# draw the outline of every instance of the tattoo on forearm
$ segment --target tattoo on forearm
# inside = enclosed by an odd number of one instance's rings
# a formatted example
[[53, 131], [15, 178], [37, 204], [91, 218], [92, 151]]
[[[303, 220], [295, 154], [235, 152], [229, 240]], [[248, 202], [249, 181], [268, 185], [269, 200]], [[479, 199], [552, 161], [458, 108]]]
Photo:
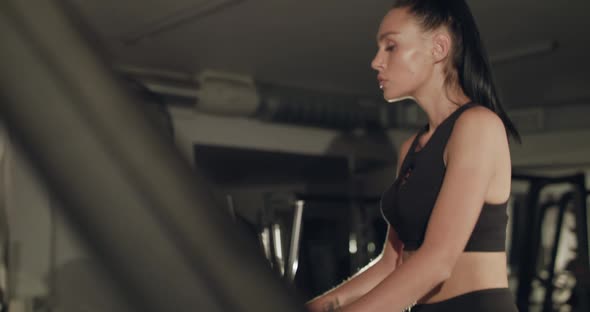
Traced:
[[326, 303], [324, 306], [323, 312], [337, 312], [342, 311], [342, 308], [340, 306], [338, 299], [335, 299], [334, 301]]

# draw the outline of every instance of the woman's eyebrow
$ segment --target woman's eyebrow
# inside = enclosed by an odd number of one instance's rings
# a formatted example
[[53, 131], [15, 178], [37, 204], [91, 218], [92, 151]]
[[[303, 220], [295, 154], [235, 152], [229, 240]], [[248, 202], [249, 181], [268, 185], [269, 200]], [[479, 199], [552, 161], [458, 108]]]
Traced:
[[399, 34], [399, 32], [395, 31], [390, 31], [379, 35], [377, 38], [377, 42], [380, 42], [381, 41], [386, 37], [390, 35], [391, 35]]

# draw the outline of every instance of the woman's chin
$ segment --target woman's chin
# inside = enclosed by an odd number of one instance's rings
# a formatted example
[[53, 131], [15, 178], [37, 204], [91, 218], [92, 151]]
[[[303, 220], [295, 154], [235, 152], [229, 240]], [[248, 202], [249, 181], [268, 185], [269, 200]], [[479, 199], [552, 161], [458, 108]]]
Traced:
[[415, 99], [411, 96], [407, 95], [388, 95], [384, 94], [384, 97], [387, 102], [390, 103], [398, 102], [403, 100], [410, 99], [414, 100]]
[[412, 99], [411, 95], [410, 97], [406, 92], [391, 92], [395, 90], [388, 89], [390, 90], [384, 89], [383, 90], [383, 96], [385, 100], [389, 103], [391, 103], [401, 101], [407, 99]]

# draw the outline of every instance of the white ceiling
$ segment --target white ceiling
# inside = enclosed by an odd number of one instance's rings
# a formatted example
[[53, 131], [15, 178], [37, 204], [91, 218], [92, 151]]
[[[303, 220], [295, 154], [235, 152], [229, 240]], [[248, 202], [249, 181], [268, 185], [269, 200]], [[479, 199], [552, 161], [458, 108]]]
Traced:
[[[108, 0], [97, 1], [73, 0], [83, 17], [98, 34], [113, 57], [113, 63], [193, 73], [206, 69], [221, 70], [250, 75], [261, 81], [305, 88], [379, 97], [375, 74], [369, 65], [376, 49], [375, 36], [380, 19], [391, 4], [392, 0], [298, 0], [167, 0], [122, 1]], [[570, 104], [590, 104], [590, 89], [587, 77], [590, 72], [590, 17], [590, 1], [586, 0], [471, 0], [470, 4], [478, 22], [486, 45], [492, 57], [515, 52], [536, 45], [555, 40], [560, 44], [557, 50], [549, 54], [532, 56], [514, 61], [494, 64], [494, 72], [507, 107]]]

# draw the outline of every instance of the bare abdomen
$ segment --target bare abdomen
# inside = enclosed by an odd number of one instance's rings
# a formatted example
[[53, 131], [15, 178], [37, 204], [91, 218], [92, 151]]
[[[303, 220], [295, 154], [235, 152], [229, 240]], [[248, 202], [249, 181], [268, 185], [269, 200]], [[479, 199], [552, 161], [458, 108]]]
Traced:
[[[464, 252], [457, 261], [450, 277], [417, 302], [422, 303], [432, 303], [441, 301], [466, 293], [473, 291], [492, 288], [503, 288], [508, 287], [507, 271], [506, 266], [506, 256], [505, 252]], [[413, 252], [403, 252], [404, 262], [412, 256]]]

